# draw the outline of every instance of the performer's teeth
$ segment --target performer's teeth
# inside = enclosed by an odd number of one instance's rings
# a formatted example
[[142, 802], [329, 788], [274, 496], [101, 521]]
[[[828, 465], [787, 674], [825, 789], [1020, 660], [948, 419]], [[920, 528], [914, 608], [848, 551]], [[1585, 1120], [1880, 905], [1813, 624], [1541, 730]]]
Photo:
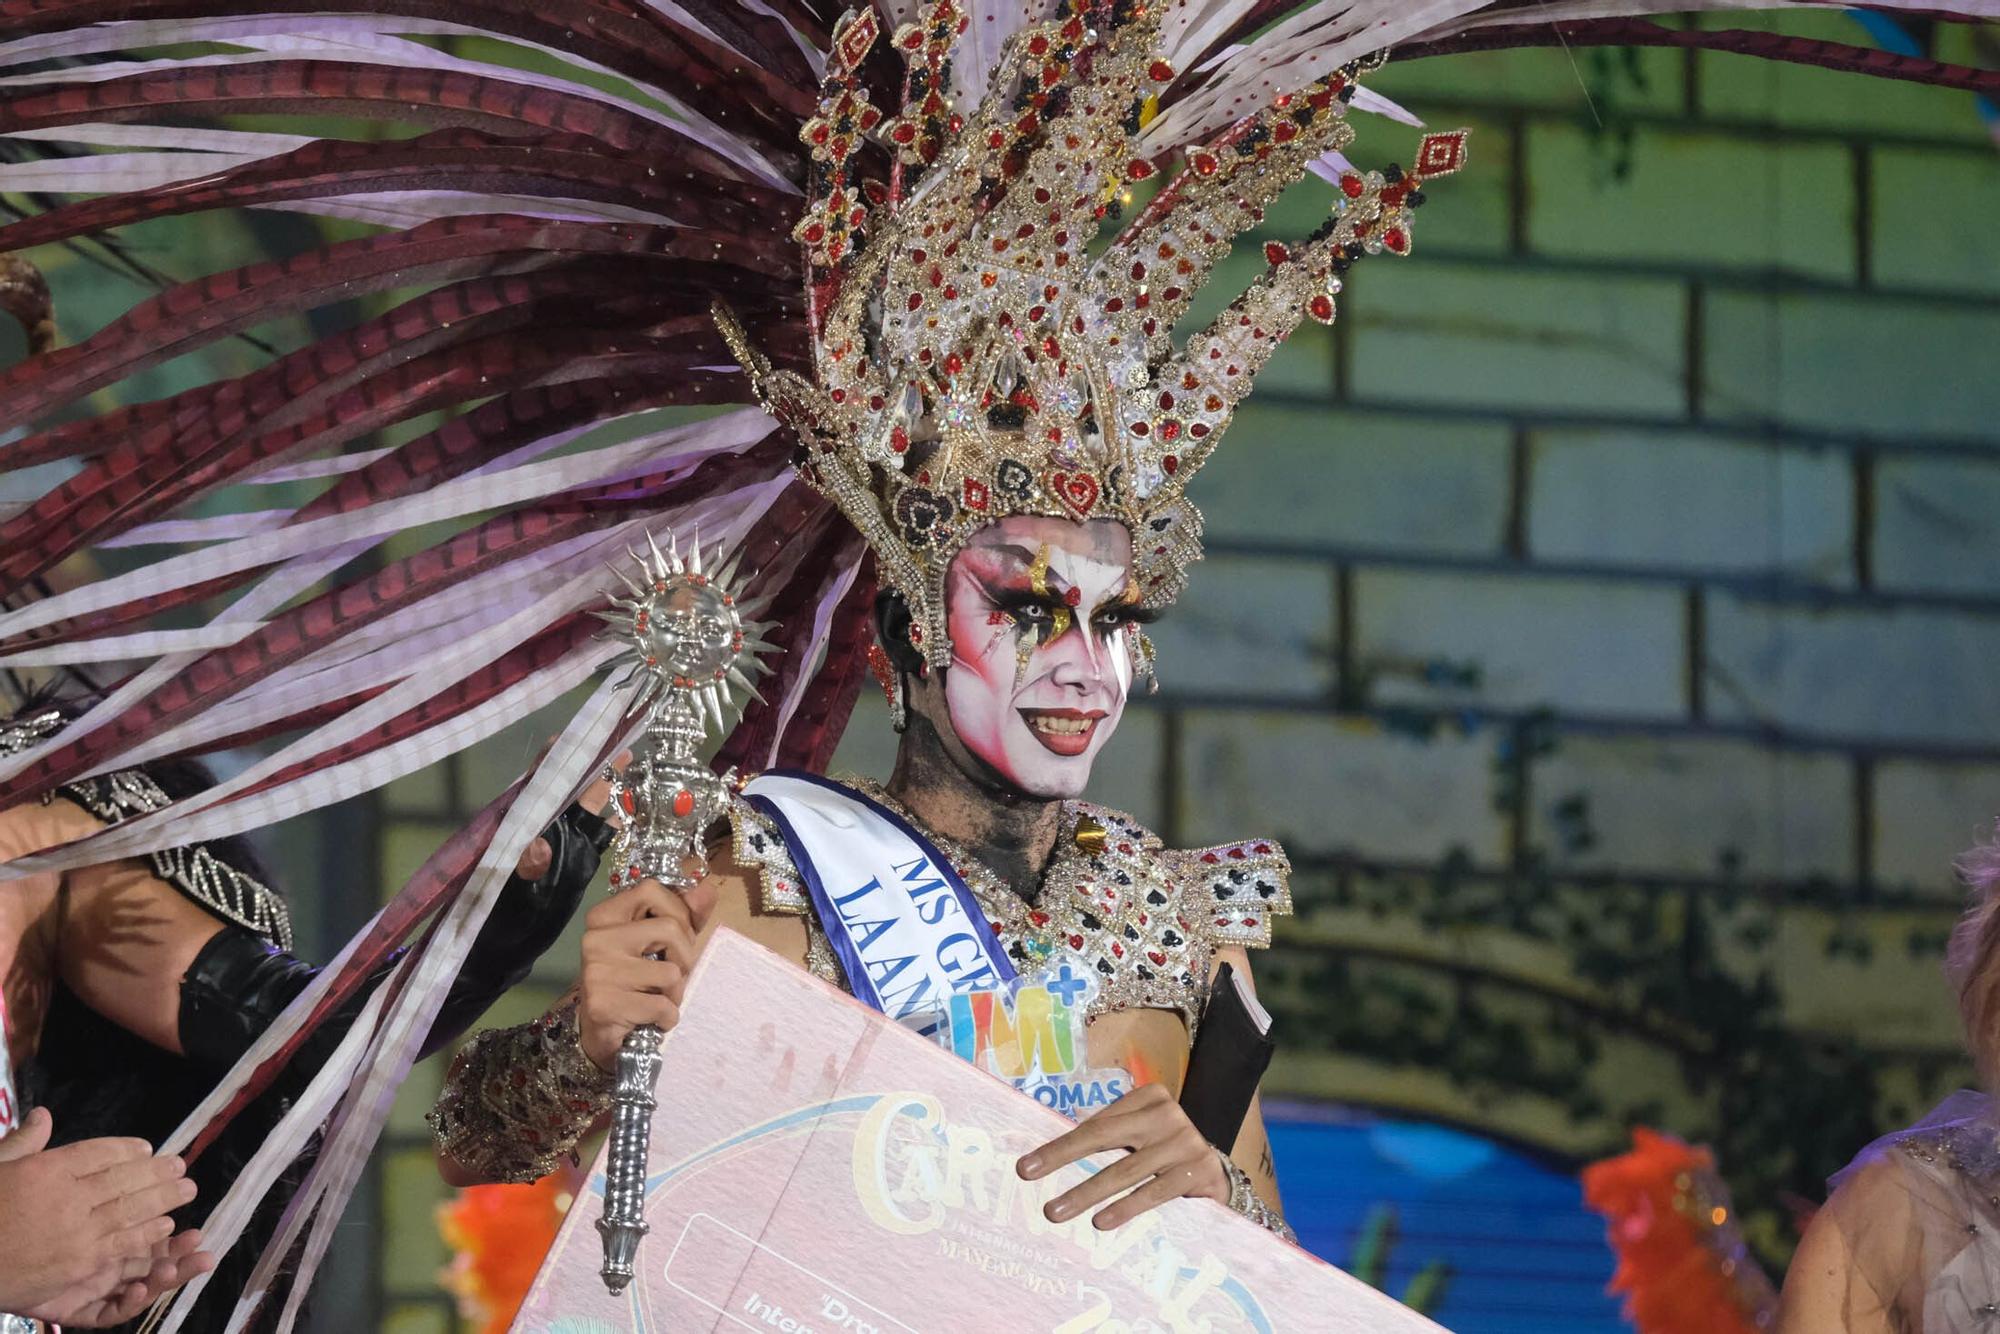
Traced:
[[1038, 730], [1051, 733], [1080, 735], [1088, 730], [1094, 720], [1082, 718], [1065, 718], [1042, 715], [1038, 715], [1032, 719], [1031, 725]]

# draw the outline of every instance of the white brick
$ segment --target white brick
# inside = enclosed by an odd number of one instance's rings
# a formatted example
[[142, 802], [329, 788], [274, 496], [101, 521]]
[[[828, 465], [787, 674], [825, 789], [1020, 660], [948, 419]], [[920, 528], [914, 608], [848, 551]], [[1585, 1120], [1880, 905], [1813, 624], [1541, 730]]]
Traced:
[[1877, 510], [1874, 555], [1876, 581], [1884, 588], [2000, 595], [2000, 461], [1883, 458], [1874, 477]]
[[1893, 611], [1780, 609], [1716, 595], [1708, 601], [1707, 670], [1709, 713], [1718, 720], [1768, 723], [1807, 732], [1885, 741], [1909, 740], [1963, 745], [2000, 742], [2000, 619], [1911, 609]]
[[1364, 671], [1441, 660], [1475, 665], [1483, 672], [1481, 686], [1469, 692], [1410, 679], [1409, 672], [1378, 675], [1373, 697], [1377, 702], [1485, 705], [1506, 708], [1556, 706], [1571, 713], [1677, 717], [1685, 707], [1683, 652], [1685, 613], [1681, 594], [1675, 589], [1581, 580], [1472, 577], [1373, 571], [1357, 576], [1358, 656]]
[[[1795, 907], [1779, 916], [1777, 936], [1752, 964], [1772, 972], [1783, 998], [1783, 1015], [1787, 1024], [1798, 1030], [1855, 1038], [1874, 1048], [1949, 1048], [1957, 1045], [1959, 1033], [1953, 1000], [1935, 953], [1912, 954], [1908, 940], [1913, 931], [1929, 934], [1949, 928], [1950, 912], [1877, 911], [1836, 914]], [[1835, 931], [1863, 933], [1873, 949], [1866, 963], [1845, 954], [1829, 958], [1826, 945]]]
[[1680, 284], [1661, 280], [1571, 276], [1541, 271], [1481, 269], [1457, 264], [1426, 264], [1420, 255], [1405, 263], [1377, 257], [1355, 267], [1341, 304], [1352, 342], [1352, 389], [1358, 397], [1532, 409], [1567, 408], [1629, 413], [1678, 414], [1684, 403], [1685, 296]]
[[[1845, 145], [1786, 142], [1686, 131], [1641, 131], [1631, 141], [1632, 169], [1617, 176], [1604, 170], [1605, 135], [1580, 123], [1542, 123], [1529, 136], [1530, 243], [1535, 252], [1598, 259], [1689, 262], [1741, 268], [1774, 268], [1840, 279], [1851, 278], [1855, 267], [1853, 174]], [[1727, 208], [1718, 208], [1718, 196], [1727, 196]]]
[[1892, 438], [1926, 434], [1992, 438], [1995, 420], [2000, 420], [2000, 311], [1856, 297], [1795, 293], [1774, 297], [1716, 291], [1709, 296], [1704, 341], [1705, 412], [1717, 420], [1768, 420], [1843, 432], [1875, 432]]
[[1387, 859], [1436, 859], [1459, 847], [1486, 865], [1505, 859], [1507, 825], [1493, 805], [1493, 736], [1442, 735], [1427, 741], [1386, 732], [1371, 725], [1303, 715], [1195, 711], [1183, 719], [1179, 830], [1191, 846], [1260, 835], [1278, 838], [1294, 853], [1343, 851]]
[[852, 773], [881, 782], [886, 781], [892, 772], [899, 738], [890, 725], [887, 705], [884, 697], [870, 676], [864, 687], [827, 769], [830, 774]]
[[1252, 693], [1299, 698], [1329, 696], [1333, 685], [1334, 589], [1331, 568], [1317, 561], [1214, 556], [1195, 566], [1189, 591], [1149, 630], [1158, 650], [1159, 674], [1165, 698], [1179, 699], [1204, 693]]
[[[1731, 863], [1744, 875], [1800, 879], [1817, 875], [1846, 880], [1854, 875], [1852, 768], [1838, 756], [1787, 754], [1736, 741], [1569, 736], [1531, 770], [1531, 838], [1555, 868], [1583, 870], [1627, 870], [1712, 876]], [[1597, 837], [1594, 846], [1570, 851], [1564, 845], [1568, 822], [1557, 817], [1558, 807], [1575, 797], [1588, 803], [1584, 824]]]
[[1924, 890], [1950, 902], [1957, 893], [1952, 867], [1958, 857], [1977, 843], [1992, 839], [2000, 812], [2000, 763], [1899, 760], [1878, 763], [1874, 779], [1874, 867], [1876, 880], [1884, 886]]
[[1829, 585], [1852, 581], [1852, 471], [1844, 455], [1776, 449], [1750, 442], [1663, 432], [1559, 430], [1539, 432], [1533, 439], [1528, 548], [1537, 558], [1756, 571], [1776, 570]]
[[1875, 281], [1884, 284], [2000, 293], [2000, 247], [1994, 246], [1990, 220], [2000, 213], [2000, 172], [1994, 171], [1990, 145], [1968, 152], [1926, 152], [1901, 148], [1878, 148], [1873, 156], [1872, 258]]
[[[1430, 553], [1489, 555], [1501, 549], [1508, 503], [1509, 431], [1503, 426], [1263, 405], [1254, 395], [1232, 424], [1227, 456], [1199, 477], [1194, 490], [1210, 537], [1316, 542]], [[1202, 589], [1203, 575], [1197, 566], [1195, 591]]]

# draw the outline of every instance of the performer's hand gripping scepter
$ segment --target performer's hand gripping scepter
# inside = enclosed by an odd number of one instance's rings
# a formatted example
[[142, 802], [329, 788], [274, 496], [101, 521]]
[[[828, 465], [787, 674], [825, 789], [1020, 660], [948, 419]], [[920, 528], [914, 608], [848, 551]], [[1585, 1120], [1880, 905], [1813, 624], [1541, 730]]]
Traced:
[[[724, 732], [734, 688], [755, 696], [750, 674], [765, 671], [754, 655], [771, 647], [759, 637], [770, 626], [746, 620], [749, 611], [735, 599], [733, 560], [713, 577], [705, 573], [698, 542], [684, 561], [673, 541], [664, 554], [648, 536], [649, 555], [635, 554], [640, 580], [614, 570], [630, 592], [600, 616], [633, 645], [616, 663], [629, 665], [625, 681], [638, 687], [637, 704], [650, 710], [645, 730], [626, 771], [609, 775], [623, 822], [609, 853], [613, 891], [649, 877], [676, 891], [690, 888], [707, 871], [703, 833], [725, 815], [735, 774], [715, 775], [697, 753], [711, 729]], [[605, 1248], [601, 1275], [611, 1294], [619, 1294], [633, 1278], [637, 1247], [647, 1228], [643, 1217], [650, 1128], [663, 1034], [655, 1025], [641, 1025], [627, 1034], [618, 1057], [606, 1170], [604, 1214], [597, 1225]]]

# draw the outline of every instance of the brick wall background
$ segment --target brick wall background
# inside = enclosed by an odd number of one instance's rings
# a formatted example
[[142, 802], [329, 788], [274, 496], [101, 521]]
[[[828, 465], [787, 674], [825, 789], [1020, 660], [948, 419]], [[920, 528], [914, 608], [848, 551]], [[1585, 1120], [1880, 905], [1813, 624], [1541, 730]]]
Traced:
[[[1693, 53], [1552, 50], [1389, 66], [1374, 82], [1437, 127], [1472, 126], [1472, 166], [1431, 190], [1412, 259], [1359, 265], [1332, 330], [1308, 326], [1279, 357], [1196, 490], [1211, 536], [1190, 593], [1157, 629], [1164, 689], [1129, 719], [1100, 764], [1099, 791], [1183, 844], [1275, 833], [1297, 861], [1300, 913], [1263, 969], [1294, 1035], [1269, 1077], [1273, 1090], [1388, 1106], [1485, 1128], [1568, 1157], [1613, 1149], [1635, 1118], [1720, 1145], [1770, 1254], [1788, 1251], [1777, 1195], [1807, 1193], [1877, 1128], [1909, 1120], [1964, 1076], [1939, 952], [1959, 901], [1949, 863], [2000, 815], [2000, 249], [1988, 222], [2000, 197], [2000, 159], [1971, 99]], [[1271, 212], [1270, 236], [1297, 236], [1321, 217], [1325, 190], [1306, 186]], [[1367, 120], [1351, 157], [1377, 165], [1413, 147], [1414, 131]], [[844, 760], [885, 773], [890, 738], [857, 722]], [[1866, 41], [1853, 19], [1830, 13], [1787, 30]]]
[[[1165, 688], [1131, 714], [1100, 765], [1097, 795], [1186, 844], [1263, 832], [1283, 838], [1298, 864], [1299, 915], [1258, 969], [1289, 1033], [1269, 1086], [1467, 1123], [1570, 1159], [1615, 1148], [1634, 1119], [1718, 1143], [1767, 1253], [1787, 1248], [1776, 1205], [1964, 1077], [1938, 955], [1958, 901], [1948, 864], [2000, 810], [2000, 241], [2000, 161], [1969, 97], [1705, 55], [1548, 51], [1389, 66], [1374, 82], [1434, 124], [1474, 127], [1472, 166], [1431, 192], [1412, 259], [1360, 265], [1331, 332], [1309, 325], [1273, 366], [1197, 491], [1212, 537], [1188, 597], [1157, 630]], [[432, 1062], [400, 1100], [382, 1180], [348, 1217], [378, 1222], [379, 1251], [344, 1250], [351, 1291], [381, 1291], [384, 1329], [449, 1329], [432, 1210], [440, 1195], [421, 1121], [441, 1073]], [[344, 837], [394, 885], [478, 802], [513, 776], [547, 726], [517, 734], [402, 785]], [[556, 950], [489, 1022], [513, 1023], [541, 1009], [575, 974], [574, 944]], [[873, 704], [858, 712], [840, 763], [883, 775], [894, 740]], [[1370, 118], [1353, 156], [1370, 165], [1409, 153], [1416, 132]], [[1309, 184], [1272, 211], [1273, 236], [1309, 231], [1326, 193]], [[1865, 35], [1832, 12], [1786, 28], [1853, 42]], [[1972, 60], [1961, 33], [1944, 32], [1941, 57]]]

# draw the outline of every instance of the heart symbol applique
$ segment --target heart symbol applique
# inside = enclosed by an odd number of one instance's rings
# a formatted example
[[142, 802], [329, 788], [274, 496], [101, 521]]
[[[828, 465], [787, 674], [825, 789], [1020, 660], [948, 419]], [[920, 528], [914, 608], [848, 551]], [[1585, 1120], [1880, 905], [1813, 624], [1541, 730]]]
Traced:
[[1100, 484], [1095, 476], [1086, 472], [1053, 471], [1045, 479], [1046, 487], [1080, 519], [1088, 518], [1101, 498]]

